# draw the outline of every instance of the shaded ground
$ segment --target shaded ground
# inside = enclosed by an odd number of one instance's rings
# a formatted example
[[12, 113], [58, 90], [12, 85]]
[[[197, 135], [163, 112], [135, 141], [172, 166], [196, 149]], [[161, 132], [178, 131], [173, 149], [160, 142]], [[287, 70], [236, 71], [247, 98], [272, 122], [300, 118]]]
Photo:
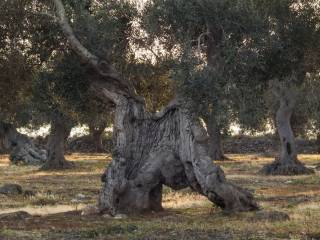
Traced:
[[[122, 219], [107, 219], [100, 216], [81, 216], [79, 210], [86, 205], [95, 203], [100, 187], [100, 176], [110, 159], [104, 155], [88, 155], [74, 154], [66, 157], [76, 163], [76, 169], [57, 172], [42, 172], [33, 167], [10, 166], [6, 156], [0, 157], [0, 184], [7, 183], [16, 183], [22, 185], [24, 189], [34, 190], [38, 193], [32, 197], [25, 197], [21, 196], [11, 197], [0, 195], [0, 213], [21, 210], [26, 210], [34, 216], [24, 220], [6, 221], [0, 220], [0, 239], [20, 240], [81, 239], [202, 239], [320, 239], [320, 173], [310, 176], [288, 177], [267, 177], [256, 174], [263, 165], [274, 160], [256, 154], [248, 155], [227, 155], [235, 161], [225, 162], [221, 164], [229, 179], [235, 183], [251, 189], [255, 191], [255, 196], [265, 211], [281, 211], [290, 215], [290, 221], [272, 221], [265, 219], [256, 213], [242, 213], [229, 216], [213, 206], [203, 197], [187, 189], [177, 192], [166, 189], [164, 197], [165, 212]], [[301, 155], [300, 159], [312, 168], [320, 163], [320, 155]], [[73, 201], [78, 194], [83, 194], [86, 198], [80, 202]]]

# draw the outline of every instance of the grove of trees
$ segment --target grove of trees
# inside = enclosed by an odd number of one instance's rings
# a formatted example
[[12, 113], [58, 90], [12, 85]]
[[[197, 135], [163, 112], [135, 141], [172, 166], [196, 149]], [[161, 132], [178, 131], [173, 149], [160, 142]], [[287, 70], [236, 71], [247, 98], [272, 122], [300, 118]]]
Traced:
[[[113, 143], [112, 160], [102, 177], [103, 184], [98, 203], [99, 211], [114, 214], [162, 210], [162, 191], [164, 185], [176, 190], [188, 187], [205, 196], [216, 205], [228, 211], [251, 211], [259, 208], [251, 192], [228, 182], [218, 161], [229, 159], [224, 154], [224, 137], [228, 135], [232, 124], [237, 123], [242, 130], [252, 133], [265, 130], [270, 125], [275, 128], [279, 139], [279, 153], [274, 162], [260, 170], [260, 174], [273, 175], [294, 175], [315, 173], [299, 161], [295, 138], [310, 132], [320, 140], [320, 7], [317, 0], [150, 0], [140, 10], [132, 0], [1, 0], [0, 7], [0, 124], [1, 147], [11, 151], [11, 159], [41, 165], [42, 170], [73, 168], [73, 164], [65, 159], [65, 145], [72, 128], [79, 124], [87, 124], [96, 152], [105, 152], [101, 137], [106, 127], [113, 126]], [[17, 129], [23, 127], [37, 128], [47, 124], [51, 126], [45, 150], [38, 148], [28, 136], [20, 134]]]

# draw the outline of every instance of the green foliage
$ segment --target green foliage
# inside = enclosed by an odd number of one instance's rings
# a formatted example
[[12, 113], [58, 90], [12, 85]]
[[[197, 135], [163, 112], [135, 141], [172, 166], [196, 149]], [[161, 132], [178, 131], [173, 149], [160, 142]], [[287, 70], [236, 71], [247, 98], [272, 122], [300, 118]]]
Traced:
[[[296, 130], [302, 135], [308, 130], [320, 131], [318, 97], [320, 50], [320, 14], [314, 0], [189, 0], [150, 0], [141, 14], [130, 1], [114, 0], [63, 0], [67, 13], [76, 35], [84, 46], [101, 58], [108, 62], [112, 62], [123, 76], [133, 82], [139, 94], [145, 97], [148, 109], [155, 112], [168, 103], [173, 96], [175, 89], [189, 99], [199, 116], [207, 120], [212, 113], [221, 129], [228, 128], [229, 123], [237, 121], [244, 130], [263, 130], [266, 124], [273, 116], [279, 102], [270, 92], [270, 82], [276, 79], [297, 91], [297, 108], [293, 118], [293, 125], [305, 127]], [[51, 16], [42, 13], [53, 11], [51, 1], [21, 0], [3, 0], [0, 4], [0, 92], [2, 97], [0, 101], [0, 120], [15, 123], [21, 125], [29, 122], [31, 110], [38, 125], [49, 122], [53, 113], [60, 112], [77, 122], [99, 122], [111, 116], [105, 109], [105, 104], [94, 98], [89, 90], [89, 80], [93, 75], [89, 68], [75, 56], [62, 33], [59, 26]], [[155, 43], [159, 45], [161, 56], [155, 54], [155, 59], [151, 61], [143, 58], [137, 59], [136, 53], [152, 48]], [[305, 101], [306, 94], [311, 97]], [[141, 26], [146, 32], [141, 33]]]
[[0, 104], [0, 121], [9, 122], [18, 125], [25, 125], [30, 117], [29, 103], [31, 92], [30, 86], [33, 78], [34, 68], [31, 58], [25, 54], [28, 50], [30, 45], [26, 43], [28, 33], [23, 30], [27, 27], [26, 14], [23, 8], [31, 1], [23, 0], [15, 0], [9, 1], [5, 0], [0, 3], [0, 93], [1, 97]]
[[[94, 121], [97, 124], [104, 120], [110, 122], [111, 110], [106, 108], [105, 104], [96, 99], [93, 94], [89, 91], [90, 79], [92, 72], [86, 64], [81, 63], [80, 59], [70, 50], [58, 24], [46, 16], [43, 16], [41, 21], [37, 21], [34, 16], [30, 16], [30, 20], [35, 22], [34, 27], [31, 32], [31, 40], [33, 43], [32, 54], [46, 67], [38, 68], [38, 76], [35, 80], [33, 85], [34, 93], [33, 101], [35, 106], [35, 116], [42, 116], [41, 118], [37, 117], [34, 122], [37, 125], [47, 122], [58, 112], [63, 114], [69, 119], [75, 122], [93, 124]], [[99, 1], [99, 3], [92, 1], [75, 1], [71, 0], [64, 2], [68, 14], [70, 18], [75, 33], [83, 45], [95, 54], [101, 58], [114, 63], [121, 71], [125, 68], [127, 57], [130, 52], [129, 39], [132, 29], [131, 24], [135, 14], [135, 10], [132, 5], [124, 1]], [[46, 5], [39, 5], [40, 9], [46, 8]], [[35, 16], [39, 13], [37, 9], [34, 14]], [[50, 28], [51, 24], [55, 27]]]
[[[260, 77], [263, 73], [263, 59], [256, 50], [258, 44], [262, 44], [261, 35], [265, 33], [266, 24], [257, 9], [258, 1], [231, 1], [227, 0], [211, 1], [184, 1], [154, 0], [146, 7], [144, 25], [151, 37], [159, 39], [164, 46], [171, 46], [165, 50], [180, 49], [177, 54], [179, 59], [174, 70], [173, 78], [177, 80], [182, 93], [190, 99], [199, 115], [206, 119], [213, 113], [221, 128], [227, 128], [229, 124], [237, 119], [244, 127], [253, 128], [259, 128], [265, 120], [266, 114], [264, 101], [261, 92], [263, 93], [263, 87], [255, 83], [257, 76], [264, 85], [265, 81]], [[252, 101], [252, 97], [259, 97], [258, 101]]]
[[[39, 125], [42, 122], [49, 122], [53, 115], [59, 112], [63, 113], [73, 120], [76, 120], [76, 112], [80, 112], [84, 110], [85, 105], [89, 96], [88, 90], [89, 82], [84, 78], [85, 74], [85, 68], [77, 60], [76, 56], [72, 54], [64, 56], [62, 59], [58, 60], [51, 71], [46, 71], [38, 73], [38, 78], [34, 80], [33, 91], [33, 101], [37, 116], [36, 120], [40, 120]], [[38, 117], [42, 115], [42, 118]]]
[[314, 71], [317, 67], [319, 58], [319, 39], [320, 33], [319, 29], [320, 15], [318, 10], [312, 5], [312, 1], [303, 1], [299, 4], [292, 0], [274, 1], [272, 6], [269, 2], [269, 15], [269, 32], [263, 50], [266, 57], [266, 71], [269, 75], [268, 78], [278, 78], [280, 81], [287, 77], [294, 71], [298, 74], [297, 84], [301, 83], [305, 77], [306, 72]]
[[152, 63], [148, 61], [142, 62], [133, 58], [126, 67], [125, 76], [128, 79], [133, 82], [139, 95], [143, 96], [145, 100], [147, 109], [152, 112], [158, 111], [169, 103], [173, 99], [174, 95], [173, 91], [175, 88], [174, 83], [171, 78], [170, 69], [174, 63], [170, 59], [165, 60], [165, 59], [155, 63]]
[[[180, 59], [175, 69], [174, 78], [179, 81], [183, 94], [190, 98], [199, 114], [204, 117], [213, 110], [218, 122], [229, 123], [220, 119], [237, 120], [243, 130], [263, 130], [269, 120], [273, 118], [278, 101], [270, 92], [269, 84], [275, 79], [286, 81], [286, 85], [290, 88], [299, 88], [306, 78], [306, 74], [316, 71], [319, 67], [319, 31], [320, 15], [314, 1], [277, 0], [273, 1], [257, 0], [252, 1], [246, 0], [218, 0], [214, 1], [204, 0], [183, 1], [179, 0], [153, 0], [148, 4], [144, 13], [144, 26], [152, 39], [158, 39], [168, 52], [177, 49], [176, 57]], [[306, 123], [306, 108], [298, 106], [298, 110], [295, 114], [299, 120], [296, 125]], [[298, 105], [304, 102], [297, 99]]]
[[[315, 6], [315, 1], [301, 1], [298, 3], [295, 1], [283, 0], [270, 3], [265, 3], [265, 9], [269, 15], [269, 33], [266, 38], [264, 45], [260, 46], [260, 50], [265, 59], [264, 67], [265, 71], [265, 76], [268, 81], [275, 79], [281, 82], [294, 92], [296, 97], [296, 107], [291, 120], [293, 129], [296, 135], [305, 136], [310, 128], [314, 128], [314, 123], [309, 120], [311, 115], [315, 116], [312, 101], [306, 101], [305, 97], [308, 93], [314, 91], [310, 84], [312, 79], [312, 83], [316, 89], [317, 82], [315, 77], [320, 67], [319, 62], [320, 50], [319, 46], [320, 40], [320, 30], [319, 26], [320, 20], [320, 12]], [[279, 100], [269, 93], [268, 104], [271, 113], [273, 114], [276, 110]]]
[[305, 104], [302, 104], [303, 112], [307, 114], [307, 118], [308, 124], [305, 125], [309, 128], [306, 128], [315, 136], [319, 136], [320, 134], [320, 79], [320, 73], [316, 71], [316, 73], [308, 75], [306, 81], [304, 82], [300, 97], [301, 101]]

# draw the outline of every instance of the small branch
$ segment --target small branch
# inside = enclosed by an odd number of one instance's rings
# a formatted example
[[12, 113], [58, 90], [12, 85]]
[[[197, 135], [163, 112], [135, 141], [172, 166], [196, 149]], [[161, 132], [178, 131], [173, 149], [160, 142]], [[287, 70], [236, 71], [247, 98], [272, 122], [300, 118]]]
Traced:
[[197, 48], [199, 56], [201, 56], [201, 39], [205, 36], [209, 36], [210, 34], [210, 32], [205, 32], [201, 34], [200, 35], [197, 40], [197, 44], [198, 48]]
[[54, 15], [51, 14], [47, 12], [39, 12], [38, 14], [50, 17], [51, 18], [56, 21], [58, 21], [58, 18]]

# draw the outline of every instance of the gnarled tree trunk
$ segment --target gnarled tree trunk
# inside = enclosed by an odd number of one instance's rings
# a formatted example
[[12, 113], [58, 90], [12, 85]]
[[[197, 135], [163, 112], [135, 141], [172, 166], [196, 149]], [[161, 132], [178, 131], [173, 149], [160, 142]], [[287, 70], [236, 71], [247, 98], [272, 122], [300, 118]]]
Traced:
[[280, 153], [277, 159], [271, 164], [264, 167], [261, 172], [268, 175], [289, 175], [308, 174], [313, 173], [313, 170], [307, 168], [298, 160], [297, 155], [297, 150], [296, 146], [295, 139], [291, 126], [290, 119], [292, 115], [295, 104], [295, 100], [293, 95], [289, 89], [281, 89], [281, 95], [279, 95], [280, 101], [280, 105], [278, 110], [276, 114], [276, 121], [277, 129], [280, 139], [281, 144]]
[[47, 157], [47, 153], [45, 150], [41, 150], [36, 147], [31, 139], [27, 136], [18, 132], [14, 126], [10, 124], [4, 123], [0, 123], [0, 135], [2, 142], [1, 146], [6, 149], [10, 152], [9, 160], [14, 164], [38, 165], [42, 164], [46, 161]]
[[48, 158], [44, 165], [43, 165], [41, 169], [44, 170], [50, 170], [67, 169], [72, 167], [73, 165], [72, 163], [66, 160], [64, 156], [65, 152], [65, 144], [69, 135], [71, 131], [71, 125], [66, 122], [60, 114], [59, 114], [53, 118], [51, 125], [51, 129], [50, 134], [47, 145], [48, 154]]
[[150, 114], [145, 109], [144, 101], [136, 95], [133, 86], [126, 79], [122, 79], [110, 64], [101, 60], [86, 49], [75, 36], [65, 15], [65, 11], [61, 0], [54, 0], [59, 23], [75, 52], [96, 71], [96, 75], [92, 74], [91, 87], [102, 100], [114, 103], [115, 107], [113, 160], [102, 177], [103, 185], [99, 200], [99, 208], [101, 212], [107, 212], [111, 214], [122, 213], [132, 213], [156, 210], [161, 210], [162, 186], [165, 185], [175, 189], [190, 187], [196, 191], [208, 197], [211, 201], [227, 211], [246, 211], [258, 209], [251, 193], [230, 183], [226, 179], [222, 170], [214, 164], [208, 154], [208, 137], [206, 131], [188, 111], [184, 101], [174, 102], [158, 114]]
[[100, 198], [99, 205], [101, 211], [107, 211], [112, 214], [151, 211], [161, 210], [162, 186], [166, 185], [174, 189], [182, 189], [188, 187], [206, 196], [214, 203], [227, 211], [245, 211], [258, 209], [251, 194], [247, 191], [227, 182], [223, 172], [218, 166], [214, 165], [208, 154], [208, 137], [206, 132], [190, 113], [179, 103], [173, 104], [156, 116], [151, 115], [145, 111], [143, 105], [124, 98], [117, 107], [114, 129], [115, 149], [112, 163], [107, 169], [102, 179], [104, 183]]
[[105, 152], [105, 149], [103, 145], [103, 135], [105, 128], [106, 130], [107, 124], [107, 123], [103, 124], [98, 125], [100, 126], [95, 126], [91, 124], [89, 124], [89, 131], [92, 138], [92, 140], [94, 144], [95, 148], [95, 152], [100, 153]]

